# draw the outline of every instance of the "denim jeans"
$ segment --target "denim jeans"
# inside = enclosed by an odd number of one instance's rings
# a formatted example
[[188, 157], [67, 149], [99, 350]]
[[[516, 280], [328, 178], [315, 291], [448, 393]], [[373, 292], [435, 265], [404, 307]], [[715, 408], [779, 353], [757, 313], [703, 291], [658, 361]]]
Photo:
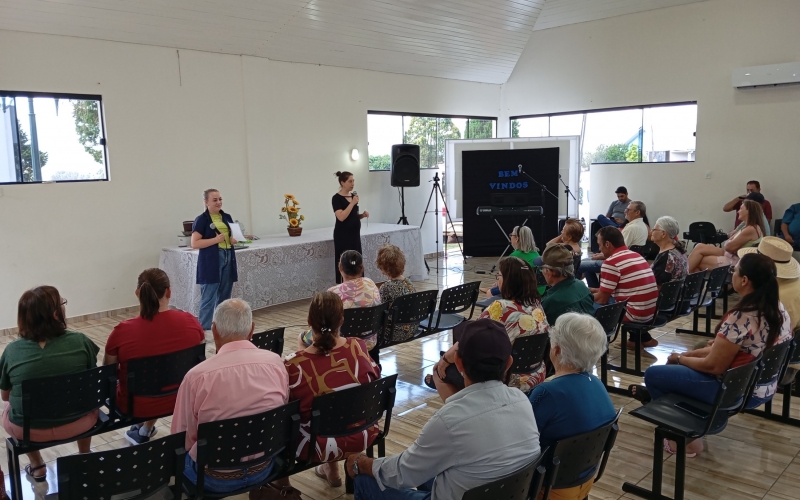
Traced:
[[598, 276], [600, 272], [603, 262], [603, 260], [582, 259], [579, 266], [577, 276], [584, 275], [589, 288], [599, 288], [600, 284]]
[[219, 248], [219, 283], [201, 284], [201, 299], [199, 311], [199, 321], [203, 329], [210, 330], [214, 311], [217, 305], [231, 297], [232, 289], [233, 285], [232, 278], [233, 265], [231, 251]]
[[667, 394], [672, 393], [684, 395], [709, 404], [713, 404], [721, 384], [715, 376], [694, 370], [685, 366], [674, 365], [657, 365], [649, 367], [644, 373], [644, 382], [653, 400]]
[[609, 218], [604, 215], [599, 215], [596, 220], [598, 224], [602, 227], [606, 227], [610, 226], [618, 228], [621, 226], [614, 220]]
[[355, 476], [354, 487], [354, 500], [429, 500], [431, 497], [431, 490], [434, 480], [432, 479], [415, 489], [404, 489], [400, 490], [389, 488], [381, 491], [376, 480], [372, 477], [364, 475]]
[[[254, 474], [245, 474], [244, 478], [228, 480], [223, 480], [210, 477], [207, 474], [204, 479], [204, 490], [217, 493], [224, 493], [236, 491], [251, 486], [259, 484], [266, 480], [270, 475], [274, 467], [274, 461], [265, 469]], [[185, 465], [184, 476], [194, 484], [197, 484], [197, 464], [187, 452], [185, 459]]]

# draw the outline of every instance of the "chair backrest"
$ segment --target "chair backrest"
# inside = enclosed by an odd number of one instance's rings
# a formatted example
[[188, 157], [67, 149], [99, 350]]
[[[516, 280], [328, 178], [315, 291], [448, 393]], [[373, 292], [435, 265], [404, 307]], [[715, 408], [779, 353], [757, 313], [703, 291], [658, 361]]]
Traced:
[[663, 315], [674, 316], [677, 310], [676, 306], [677, 306], [683, 286], [683, 280], [675, 280], [670, 282], [664, 283], [659, 291], [656, 307], [657, 314], [654, 318], [654, 322], [659, 314]]
[[250, 341], [260, 349], [269, 350], [279, 355], [282, 355], [284, 344], [284, 340], [285, 326], [254, 334]]
[[[296, 451], [296, 444], [300, 430], [300, 399], [268, 411], [252, 415], [198, 424], [197, 437], [197, 466], [200, 471], [206, 466], [211, 469], [237, 469], [262, 463], [271, 458], [280, 456], [284, 461], [293, 462]], [[260, 455], [245, 461], [241, 458]], [[198, 476], [198, 490], [200, 485]]]
[[429, 330], [432, 323], [433, 314], [435, 309], [438, 292], [437, 290], [428, 290], [405, 295], [399, 297], [393, 301], [392, 306], [388, 313], [389, 320], [387, 325], [386, 332], [390, 332], [394, 331], [395, 327], [408, 324], [418, 324], [423, 320], [428, 319]]
[[[310, 442], [315, 443], [314, 437], [337, 437], [346, 436], [363, 431], [378, 422], [385, 412], [384, 434], [388, 432], [391, 418], [391, 413], [395, 402], [397, 373], [368, 383], [314, 397], [312, 407], [311, 432], [312, 438]], [[315, 454], [309, 453], [309, 460]]]
[[764, 384], [772, 382], [781, 375], [786, 368], [789, 357], [794, 347], [792, 339], [773, 346], [763, 351], [757, 384]]
[[172, 496], [179, 499], [183, 475], [185, 455], [185, 432], [180, 432], [137, 446], [90, 453], [57, 457], [58, 485], [58, 498], [62, 500], [104, 499], [121, 498], [128, 500], [148, 498], [160, 489], [169, 485], [171, 478], [175, 477]]
[[548, 286], [548, 285], [542, 271], [542, 267], [536, 267], [535, 270], [535, 274], [537, 285], [538, 286]]
[[700, 302], [704, 283], [705, 271], [698, 271], [698, 272], [687, 275], [683, 283], [683, 288], [680, 295], [680, 299], [676, 313], [677, 316], [686, 316], [692, 313]]
[[371, 307], [355, 308], [349, 308], [344, 310], [344, 322], [340, 330], [342, 335], [348, 337], [360, 337], [365, 333], [370, 332], [370, 335], [377, 333], [380, 334], [385, 323], [385, 316], [388, 306], [387, 304], [379, 304]]
[[549, 340], [549, 335], [545, 333], [525, 336], [523, 337], [517, 337], [512, 344], [512, 353], [513, 361], [508, 373], [518, 374], [523, 373], [531, 373], [533, 369], [543, 361]]
[[438, 308], [439, 314], [453, 314], [462, 312], [470, 308], [474, 309], [475, 304], [479, 296], [481, 281], [476, 281], [452, 287], [443, 290], [439, 302]]
[[706, 284], [705, 298], [709, 296], [714, 297], [718, 296], [730, 273], [731, 266], [723, 266], [712, 269], [709, 275]]
[[627, 301], [621, 301], [599, 307], [595, 311], [595, 318], [601, 325], [606, 334], [609, 338], [615, 334], [626, 310]]
[[[532, 485], [535, 489], [535, 485], [534, 481], [537, 477], [536, 473], [544, 457], [544, 451], [533, 460], [518, 470], [491, 482], [471, 489], [465, 492], [462, 497], [462, 500], [525, 500], [529, 497], [535, 499], [539, 491], [532, 491]], [[538, 474], [540, 485], [543, 478], [543, 474]]]
[[761, 362], [761, 357], [748, 363], [734, 368], [728, 369], [723, 376], [721, 382], [721, 395], [718, 395], [719, 405], [720, 409], [727, 410], [738, 406], [743, 407], [742, 403], [751, 392], [757, 378], [757, 370]]
[[646, 260], [653, 260], [658, 255], [659, 251], [659, 247], [652, 242], [648, 241], [643, 245], [634, 245], [630, 246], [630, 250], [637, 253], [641, 256]]
[[116, 393], [117, 379], [116, 374], [117, 366], [112, 364], [74, 373], [26, 380], [21, 383], [22, 396], [23, 432], [23, 443], [29, 443], [30, 421], [60, 419], [77, 419], [106, 405], [106, 400], [109, 400], [109, 410], [113, 413], [116, 406]]
[[205, 343], [194, 346], [180, 351], [159, 355], [133, 359], [129, 360], [127, 364], [128, 400], [129, 413], [131, 414], [134, 396], [157, 397], [169, 395], [177, 393], [179, 387], [186, 373], [198, 364], [205, 360]]
[[617, 435], [619, 429], [618, 422], [622, 407], [611, 422], [594, 430], [560, 440], [553, 446], [552, 457], [544, 462], [547, 474], [545, 481], [545, 499], [549, 495], [550, 489], [570, 488], [584, 483], [595, 474], [587, 474], [587, 471], [597, 471], [596, 481], [601, 477]]
[[712, 240], [716, 234], [716, 229], [713, 223], [704, 221], [692, 222], [689, 227], [689, 239], [693, 241], [705, 243]]

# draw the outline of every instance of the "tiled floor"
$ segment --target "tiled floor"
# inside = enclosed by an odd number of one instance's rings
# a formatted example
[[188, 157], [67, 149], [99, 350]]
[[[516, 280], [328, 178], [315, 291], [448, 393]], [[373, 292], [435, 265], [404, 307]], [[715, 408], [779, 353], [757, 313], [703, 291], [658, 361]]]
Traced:
[[[687, 462], [686, 499], [754, 499], [787, 500], [800, 498], [800, 429], [748, 415], [734, 417], [722, 434], [706, 438], [706, 452]], [[439, 351], [450, 347], [450, 331], [439, 335], [407, 343], [381, 352], [381, 361], [385, 374], [399, 373], [397, 400], [387, 444], [387, 454], [398, 454], [413, 441], [432, 414], [443, 405], [437, 394], [423, 385], [422, 381], [440, 355]], [[651, 477], [653, 426], [628, 415], [639, 403], [627, 397], [612, 395], [615, 406], [626, 406], [621, 418], [619, 435], [604, 476], [592, 489], [590, 499], [636, 498], [622, 493], [622, 483], [628, 481], [649, 486]], [[491, 276], [474, 272], [490, 270], [495, 258], [472, 258], [464, 265], [459, 255], [440, 262], [440, 275], [433, 274], [424, 282], [414, 284], [419, 289], [442, 289], [465, 282], [481, 280], [487, 285]], [[285, 353], [294, 349], [298, 333], [305, 324], [308, 300], [258, 310], [255, 315], [257, 330], [287, 325]], [[690, 319], [674, 321], [653, 333], [661, 344], [643, 356], [644, 367], [663, 362], [672, 350], [686, 350], [705, 338], [675, 333], [675, 328], [691, 328]], [[74, 444], [42, 451], [48, 463], [48, 483], [36, 484], [22, 477], [25, 498], [53, 498], [56, 488], [55, 458], [78, 451]], [[303, 497], [316, 500], [345, 499], [344, 488], [331, 488], [309, 471], [291, 477], [292, 484], [303, 492]], [[130, 315], [118, 316], [72, 324], [70, 328], [86, 333], [102, 348], [114, 325]], [[92, 449], [103, 450], [129, 446], [122, 430], [93, 438]], [[675, 459], [666, 458], [664, 494], [671, 495]], [[635, 377], [611, 373], [610, 380], [620, 388], [641, 381]], [[158, 422], [159, 437], [169, 432], [170, 418]], [[610, 362], [617, 362], [620, 352], [617, 347], [611, 347]], [[0, 336], [0, 349], [14, 338]], [[793, 409], [793, 416], [800, 417], [800, 405]], [[211, 343], [207, 355], [214, 355]], [[6, 447], [3, 438], [0, 448]]]

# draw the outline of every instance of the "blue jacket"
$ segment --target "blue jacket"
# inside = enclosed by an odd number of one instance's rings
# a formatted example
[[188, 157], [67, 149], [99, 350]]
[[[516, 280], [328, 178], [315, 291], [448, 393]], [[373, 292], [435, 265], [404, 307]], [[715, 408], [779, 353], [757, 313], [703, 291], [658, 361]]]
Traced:
[[[199, 250], [196, 281], [197, 284], [208, 284], [219, 283], [220, 279], [219, 274], [219, 245], [213, 245]], [[203, 214], [199, 215], [195, 220], [192, 227], [192, 231], [201, 234], [203, 239], [211, 239], [217, 236], [216, 232], [210, 228], [212, 221], [207, 209]], [[228, 264], [233, 266], [232, 273], [232, 282], [238, 281], [238, 272], [235, 255], [235, 251], [231, 247], [231, 262]], [[233, 223], [233, 218], [222, 210], [220, 212], [226, 225]]]

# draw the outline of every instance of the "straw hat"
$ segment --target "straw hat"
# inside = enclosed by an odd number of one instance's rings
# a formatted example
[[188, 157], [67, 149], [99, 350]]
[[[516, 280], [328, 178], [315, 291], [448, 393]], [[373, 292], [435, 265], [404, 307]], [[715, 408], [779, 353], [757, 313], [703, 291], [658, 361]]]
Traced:
[[758, 253], [767, 256], [775, 262], [777, 270], [777, 277], [787, 279], [796, 278], [800, 277], [800, 263], [792, 257], [793, 248], [790, 244], [781, 238], [769, 236], [762, 238], [757, 248], [752, 247], [739, 249], [738, 253], [739, 257], [743, 256], [750, 253]]

